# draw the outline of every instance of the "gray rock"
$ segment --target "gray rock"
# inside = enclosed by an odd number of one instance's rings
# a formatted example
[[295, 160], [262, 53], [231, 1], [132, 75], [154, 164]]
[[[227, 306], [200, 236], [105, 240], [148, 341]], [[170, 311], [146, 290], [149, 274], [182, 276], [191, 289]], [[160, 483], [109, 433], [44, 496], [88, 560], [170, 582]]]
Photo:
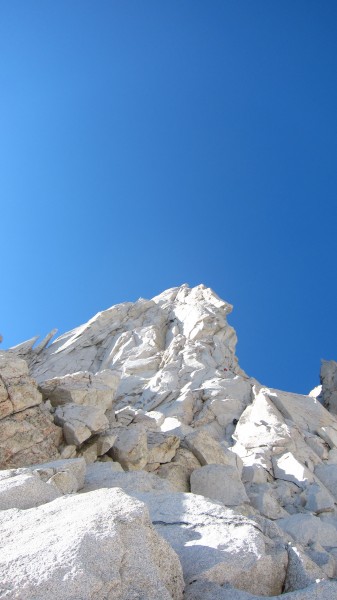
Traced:
[[220, 584], [208, 581], [197, 581], [188, 587], [184, 596], [184, 600], [335, 600], [337, 593], [337, 581], [323, 581], [309, 585], [307, 588], [275, 596], [265, 596], [255, 595], [235, 589], [229, 584], [220, 585]]
[[80, 445], [94, 434], [102, 432], [109, 428], [109, 422], [105, 415], [103, 410], [94, 406], [87, 406], [70, 403], [57, 407], [55, 414], [55, 423], [63, 427], [64, 436], [68, 444]]
[[176, 551], [183, 567], [185, 582], [188, 589], [192, 582], [196, 580], [205, 579], [223, 584], [227, 582], [240, 589], [264, 595], [281, 593], [286, 573], [287, 555], [284, 547], [264, 536], [256, 522], [246, 518], [219, 504], [194, 494], [162, 494], [140, 493], [136, 496], [147, 504], [153, 524], [160, 535], [164, 537]]
[[313, 542], [321, 544], [324, 547], [337, 546], [337, 530], [331, 527], [328, 523], [324, 522], [318, 517], [308, 514], [298, 514], [294, 514], [286, 518], [280, 519], [276, 523], [297, 542], [305, 546], [306, 545]]
[[[198, 429], [194, 432], [187, 435], [184, 440], [185, 445], [194, 455], [202, 465], [216, 464], [231, 465], [233, 460], [233, 455], [218, 442], [214, 439], [206, 431]], [[229, 458], [227, 454], [231, 454]]]
[[337, 502], [337, 464], [320, 464], [315, 469], [315, 474], [318, 478], [330, 492]]
[[13, 508], [22, 509], [26, 509], [38, 506], [50, 502], [60, 496], [62, 493], [56, 486], [43, 482], [38, 475], [30, 474], [19, 474], [15, 476], [0, 480], [0, 510], [5, 510]]
[[87, 467], [85, 483], [82, 492], [86, 492], [102, 488], [113, 488], [118, 487], [122, 489], [127, 493], [132, 494], [140, 492], [169, 493], [175, 489], [166, 481], [151, 473], [147, 473], [143, 471], [124, 472], [120, 464], [113, 462], [97, 462]]
[[139, 470], [144, 468], [148, 461], [148, 455], [147, 434], [145, 428], [140, 425], [131, 425], [128, 427], [117, 429], [117, 436], [112, 447], [108, 453], [114, 460], [120, 463], [125, 470]]
[[332, 496], [324, 486], [320, 485], [319, 486], [318, 482], [312, 484], [306, 489], [304, 493], [305, 503], [305, 509], [314, 513], [318, 514], [325, 511], [333, 511], [335, 507], [335, 501]]
[[193, 471], [190, 478], [191, 492], [202, 495], [216, 501], [222, 502], [225, 506], [236, 506], [249, 501], [245, 488], [239, 477], [238, 470], [234, 467], [226, 465], [221, 465], [211, 464], [199, 468]]

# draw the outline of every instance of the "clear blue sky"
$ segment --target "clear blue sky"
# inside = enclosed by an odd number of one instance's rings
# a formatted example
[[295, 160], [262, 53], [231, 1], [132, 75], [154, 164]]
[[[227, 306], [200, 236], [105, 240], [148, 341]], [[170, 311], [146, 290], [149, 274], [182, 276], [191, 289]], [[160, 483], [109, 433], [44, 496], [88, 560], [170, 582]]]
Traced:
[[0, 201], [1, 260], [0, 327], [5, 348], [57, 327], [61, 333], [88, 320], [93, 314], [116, 303], [150, 297], [175, 285], [205, 283], [235, 307], [229, 320], [239, 334], [238, 354], [241, 367], [267, 385], [305, 393], [319, 383], [320, 358], [337, 359], [337, 0], [255, 0], [141, 0], [4, 0], [0, 7]]

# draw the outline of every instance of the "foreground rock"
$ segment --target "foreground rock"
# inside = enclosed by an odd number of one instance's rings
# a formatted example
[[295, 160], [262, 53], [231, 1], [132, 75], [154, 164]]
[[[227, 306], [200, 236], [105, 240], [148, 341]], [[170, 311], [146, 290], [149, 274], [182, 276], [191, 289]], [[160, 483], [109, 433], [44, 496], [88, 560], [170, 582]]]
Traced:
[[201, 581], [197, 581], [190, 586], [186, 591], [183, 599], [190, 600], [334, 600], [337, 596], [337, 582], [328, 581], [324, 581], [312, 584], [306, 588], [285, 594], [270, 597], [252, 594], [240, 591], [234, 588], [229, 584], [220, 585], [216, 583], [212, 583]]
[[1, 578], [0, 587], [0, 597], [19, 600], [107, 600], [133, 600], [140, 597], [149, 600], [182, 600], [183, 582], [179, 560], [169, 545], [156, 534], [149, 520], [148, 514], [143, 504], [125, 495], [120, 489], [110, 490], [102, 490], [81, 495], [63, 497], [43, 506], [24, 511], [10, 510], [0, 513], [1, 540], [0, 561]]
[[281, 539], [272, 540], [266, 537], [257, 523], [199, 495], [178, 493], [161, 495], [146, 493], [136, 493], [137, 497], [146, 503], [153, 523], [158, 533], [167, 540], [177, 553], [181, 562], [187, 588], [193, 581], [204, 580], [211, 582], [216, 582], [222, 585], [227, 582], [239, 589], [263, 595], [276, 595], [282, 592], [285, 579], [288, 560], [287, 553]]

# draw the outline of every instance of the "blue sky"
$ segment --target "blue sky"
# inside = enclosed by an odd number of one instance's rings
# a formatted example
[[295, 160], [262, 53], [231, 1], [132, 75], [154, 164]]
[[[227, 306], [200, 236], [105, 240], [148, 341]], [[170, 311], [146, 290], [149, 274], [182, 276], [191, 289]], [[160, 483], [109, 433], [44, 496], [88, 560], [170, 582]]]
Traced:
[[4, 349], [57, 326], [60, 333], [79, 325], [99, 311], [120, 302], [146, 298], [183, 283], [208, 285], [235, 307], [229, 319], [240, 337], [237, 352], [242, 368], [268, 386], [306, 393], [319, 382], [320, 358], [337, 360], [336, 292], [337, 288], [337, 5], [336, 1], [290, 0], [280, 1], [200, 0], [57, 0], [13, 0], [0, 3], [0, 222], [2, 257], [1, 266], [0, 325]]

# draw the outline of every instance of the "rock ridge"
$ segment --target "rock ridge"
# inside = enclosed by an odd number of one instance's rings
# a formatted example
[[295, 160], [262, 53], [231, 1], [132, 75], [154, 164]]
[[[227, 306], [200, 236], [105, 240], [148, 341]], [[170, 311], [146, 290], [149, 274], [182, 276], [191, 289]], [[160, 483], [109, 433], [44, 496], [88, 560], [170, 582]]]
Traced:
[[[306, 396], [265, 387], [240, 368], [235, 352], [237, 337], [227, 318], [233, 307], [203, 285], [190, 288], [186, 284], [166, 291], [152, 299], [120, 304], [101, 312], [84, 324], [52, 340], [55, 330], [36, 346], [37, 337], [0, 354], [0, 530], [7, 543], [0, 552], [1, 570], [0, 597], [29, 599], [104, 598], [113, 600], [226, 598], [237, 600], [286, 597], [290, 600], [332, 599], [337, 596], [337, 475], [336, 362], [322, 363], [322, 390]], [[36, 545], [32, 531], [39, 532]], [[30, 524], [25, 534], [23, 524]]]

